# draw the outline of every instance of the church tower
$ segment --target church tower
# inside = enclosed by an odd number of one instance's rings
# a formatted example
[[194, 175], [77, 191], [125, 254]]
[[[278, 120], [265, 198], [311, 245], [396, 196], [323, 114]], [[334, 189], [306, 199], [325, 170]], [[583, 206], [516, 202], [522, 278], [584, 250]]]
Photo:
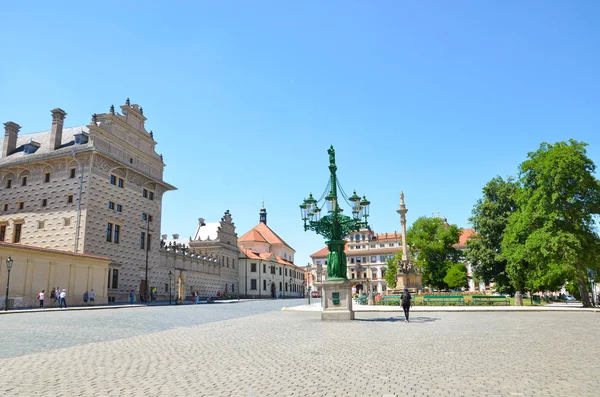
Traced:
[[266, 226], [267, 222], [267, 214], [266, 210], [264, 206], [264, 200], [262, 203], [262, 207], [260, 210], [260, 222], [265, 224]]

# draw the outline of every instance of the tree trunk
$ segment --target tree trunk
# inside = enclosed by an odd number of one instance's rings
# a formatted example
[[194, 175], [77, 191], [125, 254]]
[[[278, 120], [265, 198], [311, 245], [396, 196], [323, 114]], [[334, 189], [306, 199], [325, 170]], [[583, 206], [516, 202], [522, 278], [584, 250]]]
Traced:
[[586, 281], [585, 279], [580, 277], [578, 281], [579, 282], [579, 286], [581, 298], [582, 303], [584, 307], [591, 307], [591, 303], [588, 292], [587, 291], [586, 285]]
[[523, 306], [522, 297], [522, 295], [519, 289], [518, 291], [516, 291], [514, 296], [515, 300], [515, 306]]

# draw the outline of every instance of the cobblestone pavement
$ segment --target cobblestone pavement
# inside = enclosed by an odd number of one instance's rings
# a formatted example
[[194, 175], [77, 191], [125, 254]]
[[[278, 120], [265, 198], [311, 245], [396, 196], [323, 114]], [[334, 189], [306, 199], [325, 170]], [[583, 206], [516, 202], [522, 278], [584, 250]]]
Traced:
[[[11, 396], [351, 396], [599, 396], [599, 380], [598, 313], [415, 313], [411, 323], [404, 323], [396, 313], [359, 313], [354, 322], [320, 322], [320, 313], [267, 311], [259, 314], [151, 331], [126, 338], [69, 346], [0, 360], [0, 396]], [[56, 340], [75, 337], [81, 330], [78, 316], [83, 313], [96, 317], [109, 310], [67, 313], [73, 316], [73, 325], [62, 332], [47, 334], [43, 328], [37, 328], [38, 337]], [[194, 317], [208, 316], [212, 307], [207, 305], [191, 307]], [[133, 323], [148, 309], [129, 310], [129, 321]], [[105, 318], [107, 332], [114, 332], [122, 325]], [[219, 306], [220, 311], [244, 309], [241, 304]], [[272, 302], [256, 302], [257, 307]], [[247, 310], [260, 310], [250, 305]], [[162, 321], [158, 314], [154, 321]]]

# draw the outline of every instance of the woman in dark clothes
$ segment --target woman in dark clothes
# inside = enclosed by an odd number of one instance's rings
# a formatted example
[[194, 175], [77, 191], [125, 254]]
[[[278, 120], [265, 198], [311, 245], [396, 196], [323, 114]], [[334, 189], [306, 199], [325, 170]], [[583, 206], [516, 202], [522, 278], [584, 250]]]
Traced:
[[407, 288], [404, 288], [404, 291], [402, 295], [402, 299], [401, 299], [405, 317], [405, 322], [409, 322], [409, 312], [411, 304], [411, 296]]

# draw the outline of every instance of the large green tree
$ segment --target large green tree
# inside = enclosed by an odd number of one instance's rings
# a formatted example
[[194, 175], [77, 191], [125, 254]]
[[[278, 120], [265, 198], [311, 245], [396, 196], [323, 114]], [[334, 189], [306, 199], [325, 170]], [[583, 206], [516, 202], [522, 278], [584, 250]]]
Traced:
[[591, 305], [586, 286], [587, 282], [587, 269], [598, 269], [600, 265], [600, 239], [597, 233], [597, 217], [600, 212], [600, 182], [594, 177], [595, 165], [586, 155], [586, 143], [571, 140], [554, 144], [542, 143], [538, 150], [528, 154], [528, 159], [520, 165], [520, 186], [516, 195], [517, 210], [511, 215], [503, 237], [502, 249], [507, 261], [507, 272], [515, 288], [520, 289], [528, 287], [533, 290], [546, 289], [553, 289], [569, 281], [576, 283], [580, 289], [582, 303], [587, 307]]
[[388, 288], [395, 288], [397, 281], [397, 275], [399, 266], [398, 265], [402, 259], [402, 251], [399, 251], [394, 254], [394, 256], [386, 261], [386, 268], [385, 277], [387, 284]]
[[506, 260], [502, 255], [501, 245], [504, 233], [509, 217], [516, 209], [515, 197], [517, 185], [512, 176], [505, 180], [498, 176], [488, 182], [482, 189], [483, 197], [478, 200], [472, 211], [472, 215], [469, 219], [476, 233], [467, 243], [466, 258], [473, 266], [475, 276], [487, 283], [494, 282], [500, 292], [513, 292], [506, 271]]
[[438, 218], [420, 217], [413, 224], [407, 232], [407, 242], [410, 247], [414, 264], [422, 271], [424, 284], [440, 289], [444, 289], [449, 287], [444, 280], [448, 270], [452, 265], [459, 262], [461, 255], [459, 251], [452, 246], [458, 242], [461, 231], [456, 225], [448, 225], [445, 220]]

